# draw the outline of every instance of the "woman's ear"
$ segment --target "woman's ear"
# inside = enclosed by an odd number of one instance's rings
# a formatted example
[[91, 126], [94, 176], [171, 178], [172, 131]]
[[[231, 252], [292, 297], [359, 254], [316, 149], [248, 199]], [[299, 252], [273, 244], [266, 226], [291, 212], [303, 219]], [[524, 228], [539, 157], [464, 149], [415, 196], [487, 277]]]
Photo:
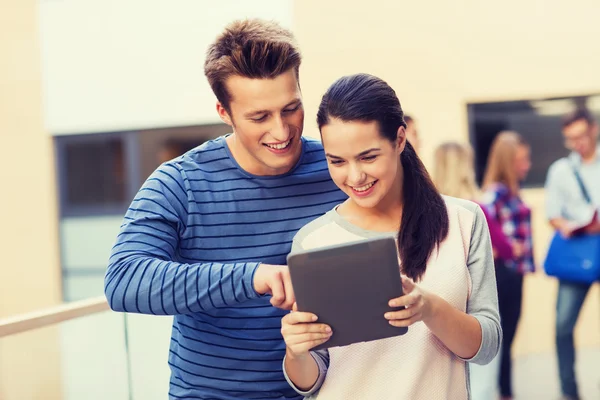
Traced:
[[406, 132], [405, 127], [401, 126], [398, 129], [397, 134], [396, 143], [399, 154], [403, 152], [406, 144]]

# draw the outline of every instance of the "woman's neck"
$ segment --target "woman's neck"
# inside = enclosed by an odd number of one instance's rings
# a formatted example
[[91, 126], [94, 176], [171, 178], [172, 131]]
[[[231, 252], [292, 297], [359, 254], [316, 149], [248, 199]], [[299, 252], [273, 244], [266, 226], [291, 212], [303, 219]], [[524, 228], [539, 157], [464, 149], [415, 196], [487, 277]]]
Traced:
[[358, 206], [352, 199], [349, 199], [337, 208], [337, 212], [349, 222], [363, 229], [367, 230], [385, 232], [396, 232], [399, 230], [402, 216], [402, 204], [398, 203], [384, 207], [366, 208]]

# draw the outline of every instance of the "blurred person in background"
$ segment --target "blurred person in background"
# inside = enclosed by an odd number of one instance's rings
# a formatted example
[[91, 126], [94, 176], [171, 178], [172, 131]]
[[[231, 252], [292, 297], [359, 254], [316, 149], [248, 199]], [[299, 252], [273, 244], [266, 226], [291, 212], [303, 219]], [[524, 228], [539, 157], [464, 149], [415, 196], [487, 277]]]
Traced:
[[[476, 184], [472, 149], [467, 145], [455, 142], [446, 142], [439, 146], [435, 152], [433, 174], [434, 182], [441, 194], [465, 199], [478, 202], [481, 194], [480, 189]], [[500, 355], [487, 365], [469, 364], [470, 372], [471, 400], [491, 400], [497, 398]], [[513, 258], [512, 245], [503, 232], [499, 222], [491, 217], [486, 208], [482, 208], [488, 224], [493, 250], [495, 265], [503, 266], [505, 262]]]
[[411, 116], [405, 114], [404, 119], [406, 123], [406, 135], [407, 139], [411, 144], [417, 153], [418, 154], [420, 150], [421, 143], [420, 142], [419, 133], [417, 129], [416, 122]]
[[[598, 124], [588, 110], [578, 109], [563, 117], [562, 129], [565, 145], [571, 152], [569, 156], [555, 161], [549, 169], [545, 186], [546, 192], [546, 213], [551, 225], [566, 238], [572, 237], [575, 229], [583, 227], [585, 233], [600, 233], [600, 147], [598, 143]], [[591, 284], [566, 281], [561, 279], [559, 285], [556, 309], [556, 347], [563, 400], [578, 400], [579, 396], [575, 370], [575, 353], [573, 332], [581, 309]], [[589, 203], [585, 198], [575, 175], [576, 169], [589, 197]]]
[[480, 203], [486, 210], [491, 218], [497, 221], [511, 244], [514, 256], [496, 264], [496, 274], [499, 306], [503, 333], [502, 349], [500, 355], [500, 369], [499, 382], [501, 398], [504, 400], [513, 399], [512, 382], [512, 345], [521, 314], [524, 274], [534, 271], [533, 249], [531, 225], [531, 210], [520, 198], [520, 184], [526, 177], [531, 167], [530, 154], [530, 147], [518, 132], [504, 131], [498, 134], [492, 143], [483, 180], [483, 192]]
[[330, 179], [322, 146], [318, 140], [302, 138], [304, 113], [298, 74], [301, 58], [292, 33], [272, 22], [246, 20], [231, 23], [209, 48], [205, 64], [205, 74], [217, 98], [216, 109], [221, 119], [232, 127], [233, 133], [209, 141], [162, 165], [148, 178], [128, 209], [111, 254], [105, 280], [105, 293], [111, 308], [117, 311], [174, 316], [168, 363], [171, 370], [169, 399], [254, 399], [289, 400], [302, 398], [287, 383], [282, 370], [285, 349], [280, 322], [295, 301], [286, 262], [295, 231], [346, 198]]

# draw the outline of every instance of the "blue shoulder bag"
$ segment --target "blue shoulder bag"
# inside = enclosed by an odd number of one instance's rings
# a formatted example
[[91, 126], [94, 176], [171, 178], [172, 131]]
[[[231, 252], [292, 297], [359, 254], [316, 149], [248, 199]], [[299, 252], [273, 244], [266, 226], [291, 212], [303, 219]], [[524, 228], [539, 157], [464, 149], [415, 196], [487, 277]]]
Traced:
[[[561, 280], [590, 284], [600, 279], [600, 234], [582, 234], [576, 235], [570, 238], [565, 238], [557, 231], [555, 233], [549, 248], [544, 265], [547, 275], [556, 277]], [[591, 199], [579, 174], [574, 165], [573, 171], [582, 193], [587, 203], [592, 204]]]

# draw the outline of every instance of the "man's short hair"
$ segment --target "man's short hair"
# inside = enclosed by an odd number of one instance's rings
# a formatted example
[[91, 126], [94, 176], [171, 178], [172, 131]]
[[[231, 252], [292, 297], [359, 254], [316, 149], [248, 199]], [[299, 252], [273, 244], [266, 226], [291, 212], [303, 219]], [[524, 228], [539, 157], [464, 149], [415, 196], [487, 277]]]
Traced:
[[578, 108], [562, 117], [562, 127], [563, 129], [572, 124], [580, 120], [584, 120], [590, 125], [594, 125], [596, 122], [594, 116], [585, 108]]
[[231, 96], [227, 91], [225, 83], [230, 76], [236, 75], [248, 78], [271, 79], [293, 68], [297, 79], [302, 58], [292, 33], [274, 22], [257, 19], [248, 19], [231, 22], [208, 49], [204, 69], [205, 74], [215, 95], [224, 108], [229, 111]]

